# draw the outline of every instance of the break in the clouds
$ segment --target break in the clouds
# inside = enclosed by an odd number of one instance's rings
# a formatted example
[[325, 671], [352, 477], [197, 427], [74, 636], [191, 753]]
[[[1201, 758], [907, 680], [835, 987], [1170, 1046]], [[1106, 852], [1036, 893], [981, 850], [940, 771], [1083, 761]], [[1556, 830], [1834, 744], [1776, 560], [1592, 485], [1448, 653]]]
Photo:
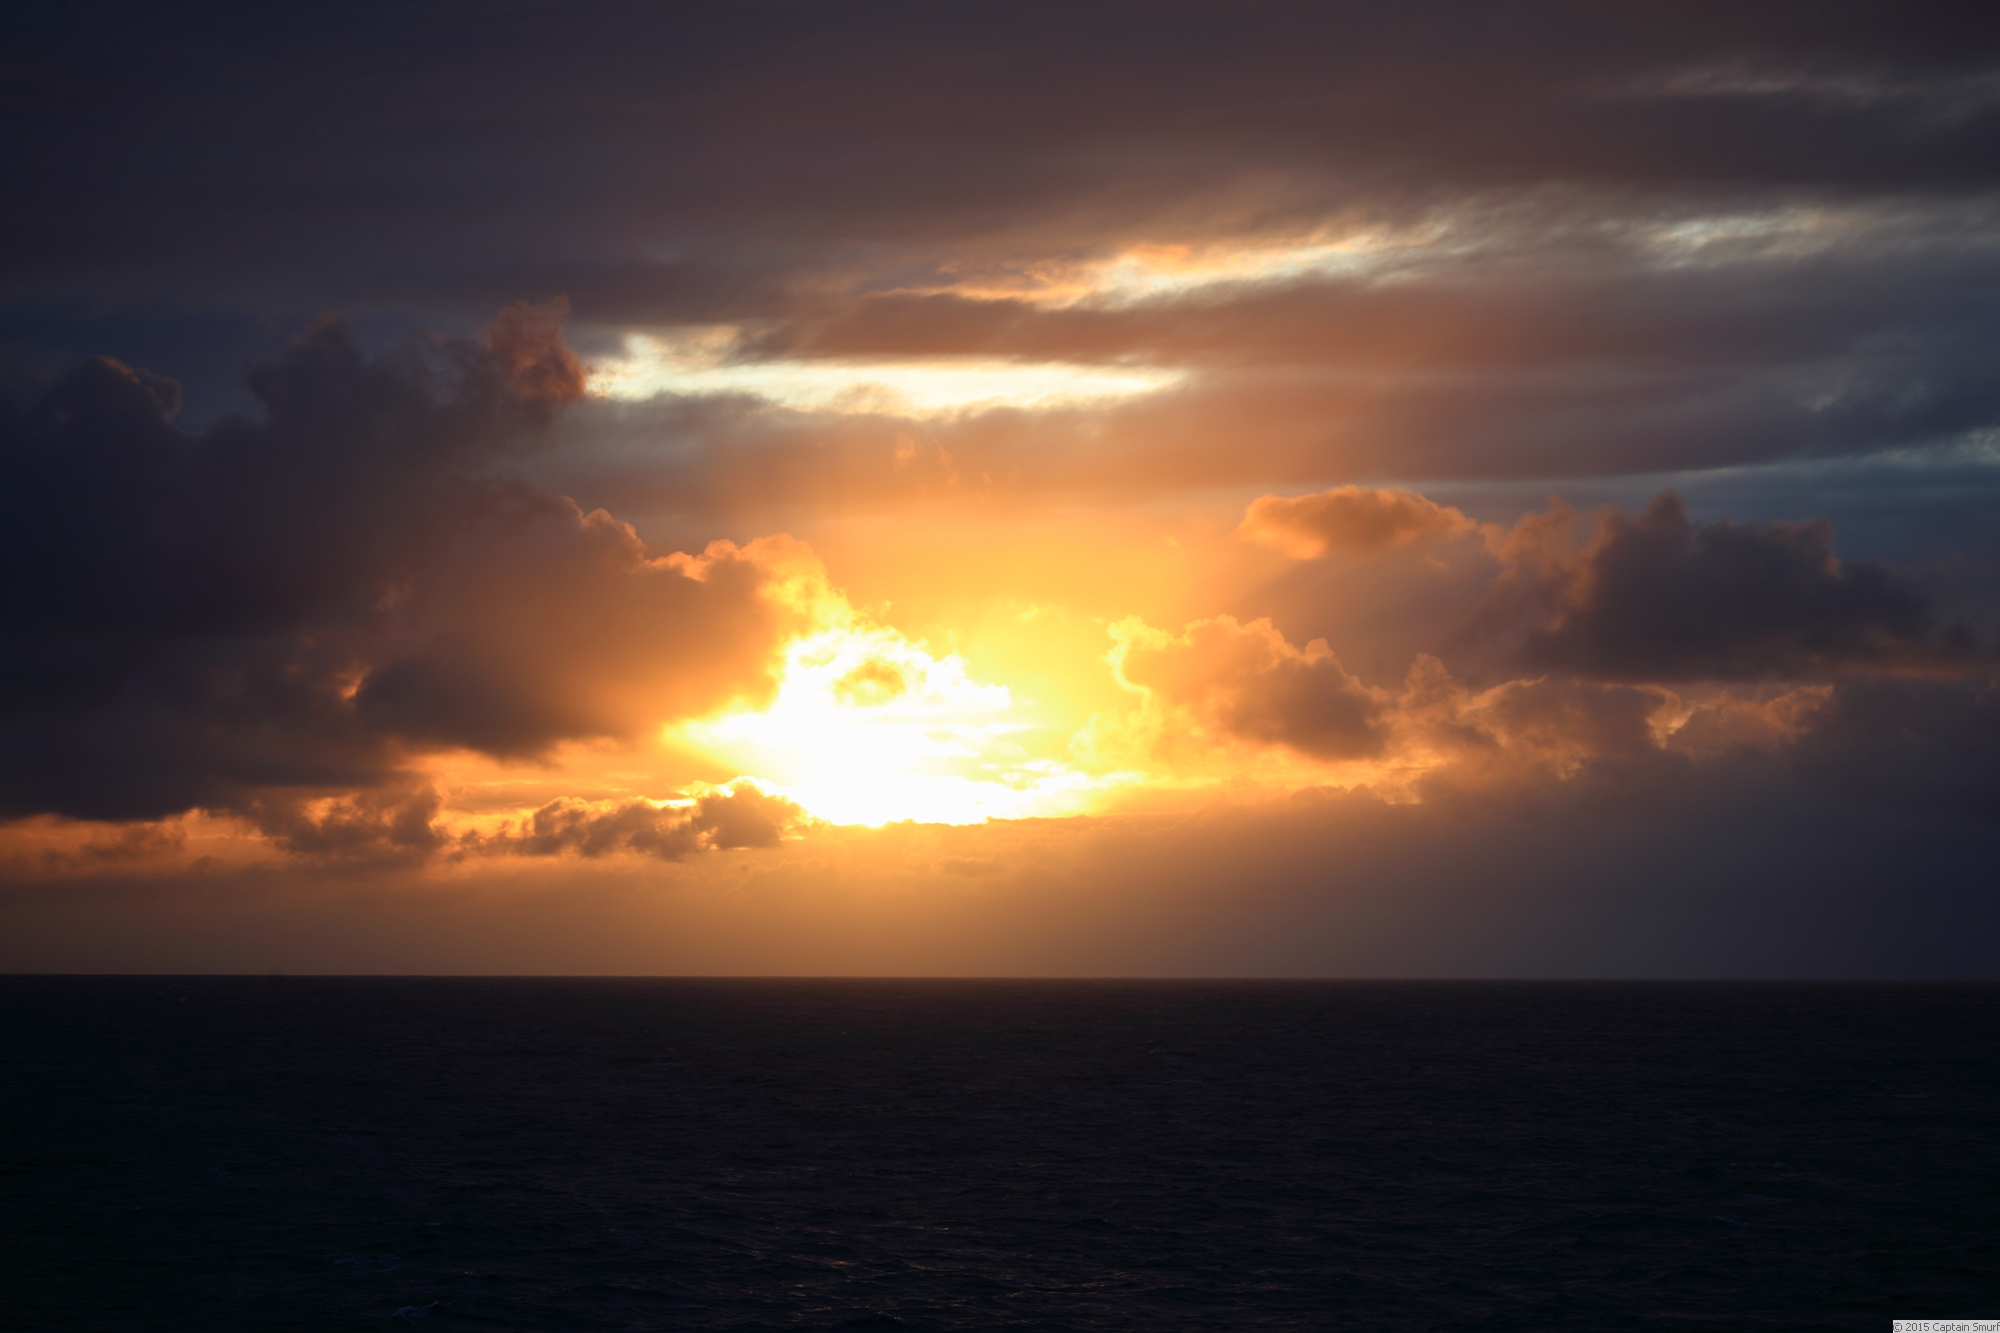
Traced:
[[[418, 8], [106, 5], [21, 20], [0, 123], [11, 167], [0, 249], [0, 854], [13, 917], [41, 932], [8, 966], [128, 958], [211, 961], [332, 911], [358, 967], [374, 922], [413, 932], [399, 965], [848, 971], [1911, 972], [1926, 947], [1990, 926], [2000, 559], [2000, 21], [1951, 5], [1239, 5], [689, 9], [622, 3], [492, 8], [450, 2]], [[583, 915], [561, 931], [518, 904], [546, 892]], [[685, 933], [672, 949], [623, 940], [640, 922]], [[420, 927], [392, 898], [459, 904]]]

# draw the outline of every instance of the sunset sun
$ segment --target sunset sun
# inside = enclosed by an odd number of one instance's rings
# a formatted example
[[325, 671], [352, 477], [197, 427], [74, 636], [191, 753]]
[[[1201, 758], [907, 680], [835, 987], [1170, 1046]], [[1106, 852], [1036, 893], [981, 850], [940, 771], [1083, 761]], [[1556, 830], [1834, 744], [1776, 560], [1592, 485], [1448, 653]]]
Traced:
[[1036, 757], [1036, 713], [1005, 686], [974, 681], [956, 655], [937, 656], [886, 628], [851, 626], [808, 635], [785, 646], [776, 698], [766, 707], [677, 724], [670, 739], [757, 778], [816, 817], [838, 823], [877, 825], [892, 821], [965, 824], [992, 818], [1071, 814], [1087, 808], [1094, 783], [1054, 760]]

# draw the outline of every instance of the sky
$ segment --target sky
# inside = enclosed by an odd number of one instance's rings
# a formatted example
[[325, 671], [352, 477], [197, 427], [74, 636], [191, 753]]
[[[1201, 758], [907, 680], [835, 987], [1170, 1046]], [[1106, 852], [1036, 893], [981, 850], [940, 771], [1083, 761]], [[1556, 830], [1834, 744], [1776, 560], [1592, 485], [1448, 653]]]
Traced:
[[2000, 31], [2000, 13], [1928, 3], [1379, 4], [437, 3], [99, 5], [10, 16], [0, 69], [0, 808], [0, 968], [15, 971], [1118, 976], [2000, 978]]

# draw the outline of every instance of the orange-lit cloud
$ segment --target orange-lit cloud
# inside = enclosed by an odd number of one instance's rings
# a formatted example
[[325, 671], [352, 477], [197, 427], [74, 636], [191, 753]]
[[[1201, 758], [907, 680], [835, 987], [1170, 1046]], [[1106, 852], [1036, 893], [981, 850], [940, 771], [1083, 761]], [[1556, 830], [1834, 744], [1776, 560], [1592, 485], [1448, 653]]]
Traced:
[[461, 841], [461, 848], [483, 855], [552, 856], [568, 853], [588, 859], [625, 852], [668, 861], [679, 861], [698, 851], [776, 846], [784, 832], [806, 817], [797, 804], [768, 794], [745, 782], [710, 790], [688, 801], [658, 804], [634, 800], [607, 806], [572, 800], [551, 802], [516, 823], [505, 823], [495, 832], [470, 831]]
[[1432, 536], [1470, 533], [1475, 525], [1458, 510], [1436, 504], [1408, 490], [1367, 488], [1351, 485], [1297, 497], [1263, 496], [1252, 502], [1236, 535], [1275, 547], [1295, 559], [1311, 559], [1331, 551], [1372, 554]]
[[570, 311], [568, 299], [559, 297], [544, 304], [517, 302], [507, 305], [485, 332], [482, 351], [524, 405], [545, 417], [580, 400], [586, 391], [587, 371], [564, 340], [562, 330]]
[[[1283, 745], [1318, 759], [1369, 758], [1382, 750], [1381, 700], [1346, 671], [1322, 639], [1300, 648], [1291, 644], [1266, 620], [1240, 624], [1231, 616], [1190, 623], [1180, 635], [1173, 637], [1137, 622], [1125, 622], [1112, 629], [1118, 645], [1113, 658], [1123, 681], [1145, 692], [1167, 712], [1157, 725], [1171, 734], [1186, 727], [1204, 735]], [[1189, 737], [1176, 735], [1173, 742], [1184, 747]]]

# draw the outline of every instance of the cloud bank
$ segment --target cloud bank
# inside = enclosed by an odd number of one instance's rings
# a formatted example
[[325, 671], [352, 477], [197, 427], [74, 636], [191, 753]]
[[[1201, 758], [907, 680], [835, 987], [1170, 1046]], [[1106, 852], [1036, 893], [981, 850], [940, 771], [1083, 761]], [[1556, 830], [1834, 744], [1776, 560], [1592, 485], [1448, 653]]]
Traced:
[[[306, 14], [224, 2], [191, 15], [125, 1], [23, 19], [0, 233], [0, 908], [5, 965], [614, 970], [1992, 975], [1965, 941], [1990, 938], [2000, 600], [2000, 20], [1948, 4], [1409, 7], [1325, 5], [673, 11], [617, 0], [563, 16], [460, 4]], [[998, 812], [1074, 815], [949, 828], [901, 821]]]

